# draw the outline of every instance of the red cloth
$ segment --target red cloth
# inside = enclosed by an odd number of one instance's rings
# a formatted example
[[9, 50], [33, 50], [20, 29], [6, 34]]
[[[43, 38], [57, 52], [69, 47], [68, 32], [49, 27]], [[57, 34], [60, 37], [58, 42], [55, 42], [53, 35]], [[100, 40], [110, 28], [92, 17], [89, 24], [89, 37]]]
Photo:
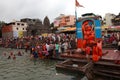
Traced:
[[92, 58], [94, 62], [97, 62], [99, 60], [99, 56], [97, 55], [93, 55]]
[[93, 54], [92, 58], [94, 62], [98, 61], [99, 59], [98, 51], [98, 47], [96, 46], [94, 46], [93, 49]]
[[42, 57], [43, 56], [41, 51], [38, 51], [38, 54], [41, 59]]
[[90, 47], [86, 47], [85, 52], [86, 50], [86, 54], [90, 54]]

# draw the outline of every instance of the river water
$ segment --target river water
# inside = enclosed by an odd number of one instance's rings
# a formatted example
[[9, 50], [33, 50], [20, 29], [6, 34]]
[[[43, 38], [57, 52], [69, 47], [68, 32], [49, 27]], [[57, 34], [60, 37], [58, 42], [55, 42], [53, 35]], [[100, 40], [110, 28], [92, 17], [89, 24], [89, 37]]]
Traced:
[[[81, 79], [80, 77], [82, 76], [76, 77], [75, 75], [71, 75], [63, 73], [57, 73], [56, 68], [55, 70], [55, 65], [60, 61], [52, 60], [46, 60], [48, 59], [42, 60], [37, 60], [35, 63], [34, 61], [30, 59], [29, 54], [29, 52], [27, 53], [24, 52], [24, 50], [17, 49], [5, 48], [0, 48], [0, 80], [88, 80], [83, 78]], [[11, 52], [16, 55], [16, 59], [14, 60], [13, 58], [9, 59], [7, 59]], [[25, 53], [21, 56], [18, 56], [17, 54], [20, 50], [21, 53]], [[3, 54], [7, 53], [6, 54], [6, 55]]]

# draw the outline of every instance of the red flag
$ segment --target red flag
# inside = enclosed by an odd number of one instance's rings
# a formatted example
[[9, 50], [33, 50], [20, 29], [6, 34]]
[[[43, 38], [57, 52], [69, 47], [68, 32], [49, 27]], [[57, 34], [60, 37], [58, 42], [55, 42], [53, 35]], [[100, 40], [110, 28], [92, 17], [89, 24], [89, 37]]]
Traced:
[[76, 7], [85, 7], [81, 5], [80, 5], [78, 1], [76, 0], [75, 3]]

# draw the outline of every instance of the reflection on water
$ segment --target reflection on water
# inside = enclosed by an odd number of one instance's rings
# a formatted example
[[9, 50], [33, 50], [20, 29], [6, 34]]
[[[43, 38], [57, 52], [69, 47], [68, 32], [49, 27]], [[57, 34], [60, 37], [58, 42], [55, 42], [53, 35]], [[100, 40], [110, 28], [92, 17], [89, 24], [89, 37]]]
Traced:
[[[61, 73], [57, 73], [56, 69], [55, 71], [55, 66], [57, 62], [58, 64], [58, 61], [52, 60], [37, 60], [35, 65], [32, 59], [31, 61], [29, 57], [29, 52], [27, 53], [24, 52], [24, 50], [14, 49], [6, 48], [8, 49], [4, 48], [0, 48], [0, 80], [81, 80], [80, 78], [75, 76], [76, 75], [70, 75]], [[8, 55], [11, 53], [9, 52], [13, 52], [16, 56], [16, 60], [14, 60], [11, 58], [12, 59], [7, 59]], [[22, 51], [20, 52], [24, 53], [23, 56], [17, 56], [18, 51]], [[2, 54], [6, 53], [6, 56]], [[84, 80], [86, 80], [85, 78]]]

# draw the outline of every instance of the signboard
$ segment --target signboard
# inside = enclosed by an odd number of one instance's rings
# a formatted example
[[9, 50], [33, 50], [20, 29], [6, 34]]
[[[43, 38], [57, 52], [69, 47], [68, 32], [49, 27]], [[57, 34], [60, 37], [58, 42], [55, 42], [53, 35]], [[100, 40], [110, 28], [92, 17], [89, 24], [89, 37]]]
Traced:
[[23, 31], [19, 31], [18, 34], [19, 39], [20, 38], [23, 37]]
[[16, 31], [13, 32], [13, 37], [18, 37], [18, 32]]

